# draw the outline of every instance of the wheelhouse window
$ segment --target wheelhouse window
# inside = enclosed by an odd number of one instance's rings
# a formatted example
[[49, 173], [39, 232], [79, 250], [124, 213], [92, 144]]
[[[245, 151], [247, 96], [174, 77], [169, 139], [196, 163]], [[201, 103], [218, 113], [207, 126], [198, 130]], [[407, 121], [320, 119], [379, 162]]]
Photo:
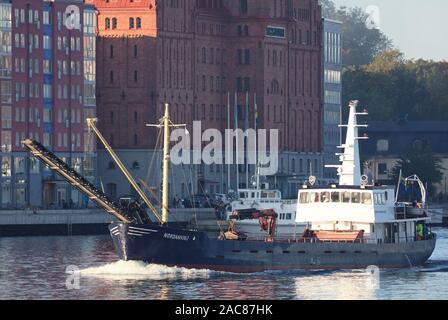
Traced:
[[332, 192], [331, 195], [331, 202], [335, 203], [339, 203], [341, 198], [340, 195], [340, 193], [338, 192]]
[[352, 192], [351, 195], [351, 202], [354, 203], [360, 203], [360, 200], [361, 196], [360, 192]]
[[363, 194], [362, 192], [362, 203], [365, 204], [369, 205], [372, 204], [372, 195], [369, 193], [364, 192]]
[[[354, 192], [346, 191], [342, 192], [330, 191], [323, 191], [321, 192], [300, 192], [299, 197], [299, 203], [303, 204], [314, 203], [350, 203], [372, 205], [372, 194], [368, 192]], [[386, 193], [379, 193], [375, 195], [375, 204], [386, 204], [387, 200]]]
[[261, 192], [261, 198], [275, 198], [276, 196], [276, 192]]
[[302, 204], [306, 204], [310, 202], [309, 199], [310, 201], [309, 197], [309, 193], [307, 192], [303, 192], [301, 193], [300, 194], [300, 203]]
[[313, 203], [319, 203], [320, 197], [318, 192], [311, 192], [310, 195], [310, 202]]
[[329, 203], [330, 201], [330, 192], [321, 192], [321, 202], [324, 203]]
[[349, 203], [350, 201], [350, 192], [346, 192], [348, 191], [342, 193], [342, 202], [345, 203]]
[[301, 192], [300, 195], [300, 203], [309, 203], [310, 201], [310, 194], [307, 192]]

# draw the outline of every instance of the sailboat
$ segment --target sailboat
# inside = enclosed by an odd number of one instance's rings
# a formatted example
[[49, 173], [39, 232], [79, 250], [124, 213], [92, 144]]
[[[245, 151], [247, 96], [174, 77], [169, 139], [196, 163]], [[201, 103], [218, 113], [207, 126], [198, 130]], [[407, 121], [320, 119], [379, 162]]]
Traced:
[[271, 270], [364, 268], [373, 265], [385, 268], [401, 268], [422, 265], [431, 255], [436, 245], [436, 236], [427, 224], [428, 217], [405, 219], [395, 214], [394, 205], [394, 188], [386, 186], [371, 186], [360, 174], [359, 152], [358, 147], [357, 100], [350, 103], [350, 112], [346, 142], [342, 147], [344, 152], [341, 156], [342, 164], [339, 168], [340, 185], [318, 187], [309, 182], [298, 190], [296, 223], [304, 223], [308, 226], [304, 232], [285, 239], [277, 239], [275, 231], [277, 215], [274, 210], [258, 210], [247, 215], [240, 213], [246, 218], [262, 219], [265, 223], [266, 236], [262, 239], [251, 239], [247, 237], [227, 237], [225, 233], [216, 239], [210, 237], [203, 231], [169, 227], [168, 189], [169, 149], [169, 106], [165, 106], [165, 114], [158, 126], [164, 130], [164, 143], [162, 216], [154, 212], [160, 222], [149, 222], [141, 217], [143, 211], [136, 205], [131, 213], [109, 201], [99, 190], [93, 189], [75, 172], [71, 172], [63, 162], [59, 162], [49, 151], [32, 141], [24, 141], [24, 145], [37, 157], [68, 180], [72, 184], [120, 220], [109, 225], [110, 233], [119, 258], [123, 260], [135, 260], [171, 266], [243, 273]]

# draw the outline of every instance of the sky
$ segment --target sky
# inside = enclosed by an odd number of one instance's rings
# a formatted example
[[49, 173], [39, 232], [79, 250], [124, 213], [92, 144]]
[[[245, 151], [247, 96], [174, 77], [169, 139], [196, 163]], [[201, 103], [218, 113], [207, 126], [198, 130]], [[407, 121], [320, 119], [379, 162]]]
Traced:
[[406, 58], [422, 59], [431, 59], [437, 61], [448, 60], [448, 0], [333, 0], [337, 7], [342, 6], [352, 7], [357, 6], [365, 9], [369, 6], [376, 6], [379, 10], [379, 16], [380, 20], [379, 25], [382, 32], [392, 39], [394, 46], [404, 53]]

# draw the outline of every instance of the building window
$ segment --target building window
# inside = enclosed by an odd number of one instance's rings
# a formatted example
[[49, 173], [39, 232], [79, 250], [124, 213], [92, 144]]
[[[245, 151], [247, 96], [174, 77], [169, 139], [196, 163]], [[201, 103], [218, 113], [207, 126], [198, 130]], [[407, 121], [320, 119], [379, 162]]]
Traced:
[[141, 28], [141, 18], [137, 17], [136, 20], [136, 28], [139, 29]]
[[138, 46], [136, 45], [134, 45], [134, 58], [137, 58], [138, 56]]
[[378, 163], [378, 175], [386, 175], [388, 173], [387, 168], [387, 164], [385, 163]]
[[48, 99], [52, 97], [52, 85], [50, 84], [44, 84], [43, 87], [43, 97]]
[[377, 151], [380, 152], [385, 152], [389, 151], [389, 141], [385, 139], [381, 139], [377, 141]]
[[2, 103], [12, 104], [12, 86], [11, 81], [1, 81], [0, 86], [0, 94], [1, 98], [0, 99]]
[[129, 18], [129, 29], [134, 29], [134, 18]]
[[110, 71], [110, 83], [113, 84], [114, 82], [114, 72], [112, 71]]
[[134, 134], [134, 145], [138, 145], [138, 138], [137, 134]]
[[237, 85], [236, 83], [237, 91], [238, 92], [242, 92], [243, 90], [243, 86], [242, 79], [243, 78], [239, 77], [237, 79]]
[[134, 83], [137, 83], [138, 81], [138, 72], [136, 69], [134, 72]]
[[246, 77], [244, 79], [244, 86], [243, 90], [246, 92], [249, 92], [250, 90], [250, 78]]
[[110, 47], [110, 58], [112, 59], [114, 56], [114, 47], [112, 44]]
[[112, 20], [112, 29], [116, 29], [117, 27], [117, 20], [118, 19], [114, 18]]
[[244, 64], [248, 65], [249, 63], [250, 65], [250, 49], [245, 49], [244, 52]]
[[43, 37], [43, 49], [49, 49], [47, 50], [51, 49], [51, 36], [45, 35]]
[[247, 14], [248, 8], [247, 4], [247, 0], [240, 0], [240, 14], [244, 15]]
[[110, 18], [106, 18], [105, 21], [105, 29], [110, 29]]
[[206, 61], [206, 49], [204, 46], [202, 49], [202, 63], [204, 63], [205, 65]]

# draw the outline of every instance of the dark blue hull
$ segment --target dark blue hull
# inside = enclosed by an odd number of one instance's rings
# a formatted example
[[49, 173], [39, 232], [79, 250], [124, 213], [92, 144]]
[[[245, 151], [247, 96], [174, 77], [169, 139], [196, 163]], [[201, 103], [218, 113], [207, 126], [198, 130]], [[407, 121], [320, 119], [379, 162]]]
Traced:
[[436, 237], [427, 240], [389, 244], [341, 243], [305, 243], [290, 241], [269, 243], [261, 241], [230, 241], [210, 239], [205, 232], [169, 228], [156, 225], [130, 225], [119, 223], [113, 223], [109, 227], [119, 258], [123, 260], [135, 260], [171, 266], [233, 272], [257, 272], [269, 270], [318, 269], [354, 269], [365, 268], [373, 265], [384, 268], [403, 268], [421, 265], [429, 259], [435, 247]]

